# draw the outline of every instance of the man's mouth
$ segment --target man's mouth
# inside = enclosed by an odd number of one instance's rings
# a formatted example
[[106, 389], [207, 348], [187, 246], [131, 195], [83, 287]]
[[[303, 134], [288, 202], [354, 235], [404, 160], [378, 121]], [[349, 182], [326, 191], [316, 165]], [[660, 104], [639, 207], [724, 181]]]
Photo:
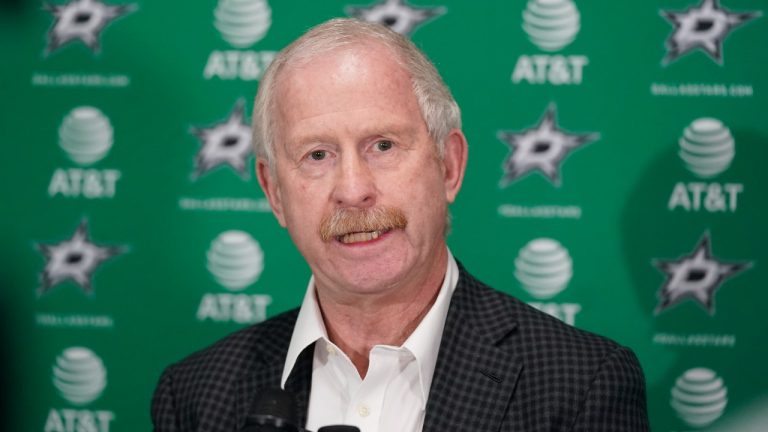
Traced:
[[380, 230], [365, 232], [358, 232], [350, 233], [336, 237], [339, 242], [346, 244], [358, 243], [362, 242], [366, 242], [374, 240], [378, 238], [382, 235], [389, 231], [389, 228], [384, 230]]

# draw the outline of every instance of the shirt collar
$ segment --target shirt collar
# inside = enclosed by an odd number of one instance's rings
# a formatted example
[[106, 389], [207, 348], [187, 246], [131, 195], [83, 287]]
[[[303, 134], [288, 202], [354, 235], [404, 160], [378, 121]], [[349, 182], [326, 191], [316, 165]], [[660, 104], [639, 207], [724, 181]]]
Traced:
[[[435, 302], [414, 331], [404, 343], [402, 347], [407, 349], [414, 355], [419, 367], [421, 386], [425, 402], [427, 400], [437, 359], [439, 348], [451, 298], [458, 281], [459, 272], [457, 264], [449, 249], [445, 277]], [[298, 357], [305, 348], [319, 340], [323, 339], [328, 340], [327, 332], [315, 294], [314, 276], [311, 276], [294, 329], [286, 358], [281, 381], [283, 388], [294, 367]]]
[[436, 363], [451, 298], [457, 284], [459, 271], [455, 260], [449, 250], [448, 252], [447, 266], [444, 279], [438, 295], [433, 305], [413, 332], [404, 343], [403, 347], [408, 349], [414, 356], [419, 366], [421, 385], [425, 403], [428, 397]]
[[315, 291], [314, 274], [310, 279], [308, 285], [297, 319], [291, 339], [284, 366], [281, 382], [281, 386], [283, 389], [290, 374], [294, 367], [299, 355], [310, 345], [321, 339], [328, 339], [320, 308], [316, 298]]

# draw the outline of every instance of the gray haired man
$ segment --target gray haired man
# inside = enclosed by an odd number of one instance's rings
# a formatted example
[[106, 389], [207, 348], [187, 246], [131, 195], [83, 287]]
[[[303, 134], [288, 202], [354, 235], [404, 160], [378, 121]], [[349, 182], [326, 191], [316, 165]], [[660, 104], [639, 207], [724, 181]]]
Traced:
[[277, 55], [261, 83], [253, 116], [258, 180], [280, 225], [284, 227], [313, 272], [301, 307], [240, 331], [166, 369], [153, 399], [152, 416], [157, 431], [234, 431], [243, 427], [253, 400], [268, 388], [282, 387], [295, 394], [301, 426], [311, 431], [330, 424], [353, 424], [364, 432], [439, 431], [642, 431], [648, 428], [643, 374], [633, 352], [606, 339], [573, 328], [477, 281], [456, 261], [446, 245], [449, 205], [455, 200], [463, 181], [468, 151], [457, 104], [433, 65], [409, 40], [378, 25], [338, 18], [313, 28]]

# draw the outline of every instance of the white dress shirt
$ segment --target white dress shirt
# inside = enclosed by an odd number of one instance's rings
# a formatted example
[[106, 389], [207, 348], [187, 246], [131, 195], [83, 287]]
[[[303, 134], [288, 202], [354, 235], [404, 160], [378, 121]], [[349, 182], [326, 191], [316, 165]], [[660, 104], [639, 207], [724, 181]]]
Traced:
[[357, 370], [345, 353], [329, 340], [315, 293], [314, 277], [311, 278], [296, 323], [283, 370], [281, 385], [284, 387], [299, 355], [308, 346], [315, 343], [312, 380], [306, 428], [313, 432], [323, 426], [341, 424], [356, 426], [363, 432], [417, 432], [422, 430], [426, 405], [451, 297], [458, 280], [458, 267], [449, 250], [447, 266], [443, 283], [435, 302], [414, 331], [401, 346], [375, 345], [369, 353], [369, 367], [365, 378], [361, 379]]

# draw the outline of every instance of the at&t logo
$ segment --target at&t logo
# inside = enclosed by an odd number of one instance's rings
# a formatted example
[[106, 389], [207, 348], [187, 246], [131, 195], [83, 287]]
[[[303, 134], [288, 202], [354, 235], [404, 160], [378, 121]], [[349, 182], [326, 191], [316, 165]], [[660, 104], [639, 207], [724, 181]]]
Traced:
[[[520, 250], [515, 262], [515, 276], [525, 290], [533, 297], [539, 300], [548, 300], [554, 297], [567, 288], [573, 274], [573, 263], [568, 251], [558, 241], [548, 238], [538, 238], [531, 241]], [[581, 305], [570, 303], [556, 303], [539, 301], [528, 303], [540, 310], [560, 319], [569, 324], [574, 326], [576, 316], [581, 310]]]
[[734, 140], [730, 130], [718, 120], [713, 118], [701, 118], [694, 121], [685, 129], [679, 142], [680, 148], [679, 156], [691, 172], [703, 178], [709, 178], [720, 174], [730, 166], [735, 154]]
[[207, 253], [208, 264], [207, 268], [221, 285], [233, 292], [241, 291], [256, 281], [259, 277], [264, 267], [264, 255], [259, 243], [246, 233], [241, 231], [232, 230], [220, 234], [212, 243]]
[[89, 431], [108, 432], [112, 421], [115, 416], [112, 411], [82, 409], [83, 407], [95, 401], [101, 396], [107, 385], [107, 371], [101, 358], [88, 348], [76, 346], [65, 349], [55, 360], [52, 369], [52, 382], [59, 394], [64, 400], [79, 408], [77, 409], [66, 408], [62, 409], [52, 408], [49, 412], [44, 428], [44, 432], [72, 432]]
[[197, 317], [199, 321], [210, 320], [220, 322], [254, 323], [265, 320], [267, 316], [267, 306], [273, 301], [270, 295], [252, 295], [240, 293], [256, 282], [259, 278], [264, 268], [264, 254], [258, 242], [248, 234], [242, 231], [230, 230], [222, 233], [213, 240], [207, 254], [207, 267], [216, 281], [231, 293], [208, 293], [204, 295], [198, 308]]
[[702, 428], [710, 425], [722, 416], [728, 403], [728, 391], [722, 379], [712, 370], [705, 368], [694, 368], [688, 370], [678, 377], [674, 386], [671, 391], [671, 405], [681, 419], [690, 427]]
[[[576, 37], [580, 29], [580, 14], [573, 0], [530, 0], [522, 14], [523, 18], [522, 28], [531, 42], [544, 52], [556, 52], [568, 46]], [[521, 55], [518, 59], [511, 78], [513, 83], [517, 84], [524, 81], [530, 84], [550, 84], [555, 85], [580, 84], [583, 79], [583, 70], [590, 60], [584, 55], [536, 54], [534, 55]]]
[[89, 199], [98, 198], [111, 198], [115, 196], [117, 183], [121, 176], [121, 171], [114, 169], [103, 169], [87, 168], [99, 162], [107, 156], [113, 145], [114, 131], [109, 119], [99, 109], [89, 106], [81, 106], [73, 109], [64, 117], [58, 131], [60, 148], [65, 152], [69, 159], [80, 166], [71, 168], [56, 168], [49, 183], [48, 192], [49, 197], [61, 196], [66, 197], [81, 197]]
[[102, 361], [93, 351], [83, 347], [72, 347], [65, 350], [57, 357], [53, 369], [53, 384], [63, 398], [74, 405], [83, 406], [95, 400], [101, 395], [107, 384], [107, 371]]
[[218, 29], [224, 39], [234, 46], [240, 48], [247, 48], [263, 38], [271, 25], [271, 9], [265, 0], [221, 0], [214, 12], [215, 18], [214, 26]]
[[238, 79], [247, 81], [260, 79], [276, 54], [274, 51], [252, 51], [247, 49], [265, 37], [272, 23], [272, 16], [271, 9], [266, 0], [220, 0], [214, 12], [214, 26], [219, 32], [222, 38], [237, 50], [214, 51], [210, 54], [203, 73], [206, 79], [217, 78], [227, 80]]
[[[728, 169], [735, 156], [735, 141], [730, 129], [716, 118], [698, 118], [685, 128], [679, 140], [679, 150], [678, 154], [684, 166], [693, 174], [703, 180], [707, 180], [717, 176]], [[724, 183], [700, 181], [676, 183], [668, 201], [668, 210], [674, 210], [680, 208], [686, 211], [733, 212], [737, 210], [739, 194], [743, 193], [744, 187], [742, 183]]]
[[580, 14], [574, 3], [570, 0], [530, 0], [523, 14], [523, 28], [531, 42], [543, 50], [551, 52], [560, 50], [571, 43], [575, 38], [580, 28]]

